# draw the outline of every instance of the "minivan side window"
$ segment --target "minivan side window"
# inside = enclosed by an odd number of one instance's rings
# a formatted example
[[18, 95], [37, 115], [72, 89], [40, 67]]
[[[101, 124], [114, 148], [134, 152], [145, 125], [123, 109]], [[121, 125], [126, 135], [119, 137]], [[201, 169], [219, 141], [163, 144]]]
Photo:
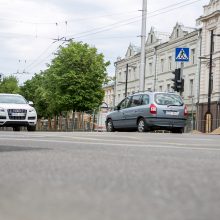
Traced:
[[179, 95], [166, 93], [159, 93], [155, 95], [155, 102], [159, 105], [163, 105], [178, 106], [182, 106], [183, 104], [181, 97]]
[[124, 109], [128, 107], [129, 99], [130, 98], [126, 98], [120, 103], [119, 107], [120, 105], [120, 109]]
[[149, 95], [144, 95], [142, 96], [142, 100], [141, 104], [144, 105], [148, 105], [149, 103]]
[[140, 100], [141, 96], [142, 95], [134, 95], [131, 99], [131, 101], [129, 107], [133, 107], [141, 105], [141, 98]]

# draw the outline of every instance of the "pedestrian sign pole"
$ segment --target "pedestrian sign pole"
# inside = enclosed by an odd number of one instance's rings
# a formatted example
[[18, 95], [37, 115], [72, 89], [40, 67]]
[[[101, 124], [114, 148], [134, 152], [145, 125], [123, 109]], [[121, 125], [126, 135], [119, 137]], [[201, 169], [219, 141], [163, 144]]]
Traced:
[[[181, 81], [183, 77], [183, 75], [184, 62], [189, 62], [189, 48], [176, 48], [175, 51], [175, 60], [176, 62], [180, 62], [181, 64], [180, 79]], [[181, 93], [183, 92], [180, 92], [180, 95], [182, 95]]]
[[175, 55], [175, 61], [178, 62], [189, 62], [189, 48], [176, 48]]

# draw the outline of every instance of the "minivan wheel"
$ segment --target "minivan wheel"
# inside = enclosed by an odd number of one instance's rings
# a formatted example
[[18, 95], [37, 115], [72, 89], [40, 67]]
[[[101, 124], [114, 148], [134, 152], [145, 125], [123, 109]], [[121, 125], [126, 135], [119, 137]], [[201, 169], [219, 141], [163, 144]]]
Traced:
[[142, 118], [138, 120], [137, 128], [138, 132], [146, 132], [147, 130], [146, 124], [144, 119]]
[[112, 120], [110, 119], [108, 119], [107, 122], [106, 128], [107, 132], [114, 132], [115, 131]]

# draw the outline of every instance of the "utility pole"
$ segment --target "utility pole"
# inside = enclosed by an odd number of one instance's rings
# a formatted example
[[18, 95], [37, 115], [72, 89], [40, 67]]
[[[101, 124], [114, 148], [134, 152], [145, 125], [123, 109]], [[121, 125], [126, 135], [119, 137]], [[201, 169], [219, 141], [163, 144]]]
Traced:
[[212, 86], [212, 71], [213, 63], [214, 43], [213, 45], [214, 40], [214, 36], [220, 37], [220, 34], [214, 34], [214, 32], [212, 29], [210, 32], [210, 53], [209, 58], [204, 57], [200, 57], [200, 59], [209, 59], [209, 70], [208, 87], [208, 96], [207, 111], [205, 115], [206, 120], [205, 121], [205, 131], [206, 133], [210, 133], [212, 130], [212, 121], [211, 104]]
[[212, 128], [212, 123], [211, 106], [211, 96], [212, 90], [211, 85], [212, 69], [212, 65], [213, 49], [213, 40], [214, 34], [212, 29], [211, 32], [210, 47], [210, 51], [209, 68], [209, 73], [208, 90], [208, 99], [206, 117], [206, 132], [209, 133], [211, 132]]
[[126, 65], [126, 74], [125, 87], [125, 97], [127, 97], [127, 90], [128, 76], [128, 62]]
[[147, 0], [143, 0], [142, 11], [142, 20], [141, 37], [141, 59], [140, 68], [139, 85], [139, 89], [140, 91], [144, 91], [145, 83], [145, 50], [146, 34], [146, 28], [147, 12]]
[[214, 38], [213, 30], [211, 30], [211, 34], [210, 47], [210, 53], [209, 68], [209, 77], [208, 92], [208, 108], [207, 113], [211, 114], [209, 113], [211, 113], [211, 107], [210, 109], [211, 101], [211, 94], [212, 90], [211, 85], [212, 69], [212, 64], [213, 66], [212, 62], [213, 52], [213, 36]]

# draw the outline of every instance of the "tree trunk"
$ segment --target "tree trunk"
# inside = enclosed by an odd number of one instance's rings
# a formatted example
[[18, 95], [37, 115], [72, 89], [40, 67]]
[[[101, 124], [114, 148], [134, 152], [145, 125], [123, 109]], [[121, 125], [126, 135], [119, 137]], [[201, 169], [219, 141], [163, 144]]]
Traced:
[[68, 114], [68, 112], [66, 112], [65, 123], [66, 131], [68, 131], [69, 116], [68, 118], [69, 115]]
[[75, 110], [73, 110], [72, 115], [72, 129], [74, 132], [75, 128]]
[[57, 117], [58, 116], [54, 115], [54, 128], [53, 126], [55, 132], [57, 129]]
[[62, 118], [63, 120], [62, 114], [60, 114], [59, 119], [59, 131], [62, 131]]
[[51, 131], [52, 129], [51, 118], [49, 116], [48, 121], [48, 130]]

